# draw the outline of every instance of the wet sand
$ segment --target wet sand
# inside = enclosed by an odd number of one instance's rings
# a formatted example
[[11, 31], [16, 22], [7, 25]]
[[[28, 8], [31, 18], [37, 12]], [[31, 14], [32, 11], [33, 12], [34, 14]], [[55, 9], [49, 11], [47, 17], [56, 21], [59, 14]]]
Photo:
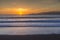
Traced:
[[0, 35], [0, 40], [60, 40], [60, 34], [51, 34], [49, 35]]

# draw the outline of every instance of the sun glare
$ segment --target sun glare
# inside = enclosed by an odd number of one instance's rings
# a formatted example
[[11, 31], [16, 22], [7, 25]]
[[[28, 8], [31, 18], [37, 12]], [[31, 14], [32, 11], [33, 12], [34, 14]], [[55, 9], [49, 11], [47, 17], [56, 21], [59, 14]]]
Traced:
[[17, 9], [18, 14], [23, 15], [28, 13], [28, 9], [20, 8]]

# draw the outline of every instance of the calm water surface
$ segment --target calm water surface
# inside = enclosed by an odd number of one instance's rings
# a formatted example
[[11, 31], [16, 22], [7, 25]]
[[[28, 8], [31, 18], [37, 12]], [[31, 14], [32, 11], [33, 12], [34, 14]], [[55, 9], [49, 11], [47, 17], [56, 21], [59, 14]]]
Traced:
[[26, 35], [39, 34], [60, 34], [60, 27], [7, 27], [3, 28], [0, 28], [0, 34], [3, 35]]

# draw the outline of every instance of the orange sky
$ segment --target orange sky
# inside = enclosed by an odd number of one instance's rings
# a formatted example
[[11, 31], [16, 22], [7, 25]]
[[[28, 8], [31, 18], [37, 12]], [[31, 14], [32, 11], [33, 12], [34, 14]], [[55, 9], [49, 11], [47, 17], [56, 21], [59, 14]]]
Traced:
[[[21, 15], [22, 14], [40, 13], [40, 12], [46, 12], [46, 11], [60, 11], [60, 1], [59, 0], [0, 0], [0, 14], [20, 14]], [[23, 10], [21, 10], [20, 8], [22, 8]], [[27, 9], [26, 11], [25, 9]], [[20, 9], [18, 10], [18, 9]]]
[[20, 14], [21, 15], [26, 14], [37, 13], [50, 11], [55, 11], [59, 9], [55, 8], [43, 8], [37, 9], [25, 8], [4, 8], [0, 9], [0, 14]]

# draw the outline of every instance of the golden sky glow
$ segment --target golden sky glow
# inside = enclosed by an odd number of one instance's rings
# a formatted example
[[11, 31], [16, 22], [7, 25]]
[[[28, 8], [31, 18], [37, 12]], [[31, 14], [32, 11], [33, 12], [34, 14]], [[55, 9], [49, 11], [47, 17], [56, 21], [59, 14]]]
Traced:
[[37, 13], [49, 11], [60, 11], [60, 0], [0, 0], [0, 14], [15, 14], [24, 15], [22, 14], [26, 15], [25, 14]]
[[25, 8], [4, 8], [0, 9], [0, 14], [13, 14], [24, 15], [33, 13], [37, 13], [49, 11], [56, 11], [57, 9], [57, 12], [59, 8], [55, 8], [53, 7], [51, 8], [43, 8], [37, 9]]
[[15, 10], [17, 10], [17, 14], [24, 15], [24, 14], [28, 14], [29, 13], [29, 9], [19, 8], [17, 9]]
[[25, 8], [3, 8], [1, 9], [0, 10], [0, 14], [13, 14], [24, 15], [29, 14], [33, 12], [31, 9]]

